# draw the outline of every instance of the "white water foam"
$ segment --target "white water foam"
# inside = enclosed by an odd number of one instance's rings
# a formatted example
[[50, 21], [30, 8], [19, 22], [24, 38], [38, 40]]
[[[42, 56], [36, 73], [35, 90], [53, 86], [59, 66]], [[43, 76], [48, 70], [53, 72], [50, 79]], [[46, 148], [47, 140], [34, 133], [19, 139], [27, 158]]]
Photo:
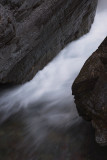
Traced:
[[[24, 109], [27, 110], [27, 115], [29, 115], [27, 123], [30, 131], [32, 130], [32, 134], [37, 134], [38, 137], [42, 138], [45, 136], [45, 132], [47, 133], [46, 129], [52, 126], [55, 127], [66, 128], [77, 122], [80, 119], [77, 113], [72, 94], [71, 87], [73, 82], [87, 58], [95, 51], [107, 35], [107, 8], [105, 9], [99, 5], [95, 19], [94, 23], [89, 33], [84, 36], [78, 40], [71, 43], [63, 49], [55, 59], [51, 62], [41, 71], [29, 82], [17, 88], [7, 91], [0, 96], [0, 111], [1, 115], [0, 120], [2, 121], [9, 117], [12, 113], [13, 114], [17, 112], [22, 108], [26, 108]], [[40, 133], [44, 130], [44, 134], [40, 134]]]

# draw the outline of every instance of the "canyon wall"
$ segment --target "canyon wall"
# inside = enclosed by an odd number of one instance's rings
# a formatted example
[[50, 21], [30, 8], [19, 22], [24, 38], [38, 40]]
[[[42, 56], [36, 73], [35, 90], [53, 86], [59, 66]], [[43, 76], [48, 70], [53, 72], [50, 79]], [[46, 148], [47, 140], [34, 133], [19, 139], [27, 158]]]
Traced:
[[62, 49], [70, 42], [78, 38], [89, 31], [94, 19], [97, 4], [97, 0], [55, 0], [0, 0], [0, 84], [10, 83], [17, 84], [23, 83], [32, 79], [36, 73], [40, 70], [57, 55], [60, 51]]
[[93, 53], [91, 57], [87, 60], [75, 81], [72, 87], [73, 93], [74, 96], [75, 94], [75, 101], [79, 114], [87, 120], [91, 120], [92, 122], [92, 124], [96, 131], [96, 141], [101, 145], [107, 145], [107, 37], [95, 53]]

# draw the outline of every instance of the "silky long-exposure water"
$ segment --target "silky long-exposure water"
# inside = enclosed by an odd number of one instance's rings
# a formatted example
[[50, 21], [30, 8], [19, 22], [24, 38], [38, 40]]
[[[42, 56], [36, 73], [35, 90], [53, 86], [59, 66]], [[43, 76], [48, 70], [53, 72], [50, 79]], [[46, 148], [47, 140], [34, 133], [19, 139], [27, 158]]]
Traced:
[[[79, 141], [79, 145], [81, 140], [76, 136], [79, 132], [83, 133], [80, 128], [82, 126], [84, 131], [84, 126], [85, 125], [81, 124], [82, 120], [78, 115], [74, 102], [71, 90], [71, 87], [73, 82], [87, 58], [95, 51], [107, 35], [107, 8], [104, 9], [105, 5], [103, 6], [99, 3], [95, 19], [90, 32], [78, 40], [71, 43], [64, 49], [60, 52], [58, 56], [51, 62], [41, 71], [29, 82], [16, 88], [5, 90], [0, 93], [0, 123], [2, 123], [11, 116], [15, 114], [23, 109], [23, 120], [26, 125], [26, 129], [27, 135], [25, 139], [30, 139], [32, 136], [31, 147], [40, 146], [45, 141], [47, 141], [47, 137], [52, 136], [52, 132], [55, 130], [60, 130], [60, 132], [66, 131], [74, 126], [78, 126], [78, 129], [73, 129], [71, 137], [75, 136]], [[75, 138], [72, 141], [76, 142]], [[81, 144], [78, 149], [79, 152]], [[48, 160], [49, 156], [47, 159], [45, 157], [44, 159]], [[78, 158], [74, 160], [79, 160], [79, 156]], [[103, 2], [107, 5], [106, 1]], [[60, 157], [58, 160], [62, 159]], [[87, 159], [82, 159], [85, 160]], [[73, 160], [73, 156], [72, 159]]]

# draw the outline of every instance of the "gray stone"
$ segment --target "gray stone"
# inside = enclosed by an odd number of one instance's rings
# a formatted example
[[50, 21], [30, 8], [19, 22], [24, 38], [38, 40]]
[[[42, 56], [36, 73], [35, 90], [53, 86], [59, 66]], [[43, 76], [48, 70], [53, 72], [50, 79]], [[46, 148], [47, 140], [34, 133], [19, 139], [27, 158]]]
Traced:
[[64, 48], [69, 42], [78, 38], [89, 31], [90, 27], [93, 22], [97, 4], [97, 0], [80, 0], [38, 0], [0, 0], [0, 34], [1, 32], [0, 39], [0, 83], [11, 83], [18, 84], [23, 83], [32, 79], [35, 74], [40, 70], [58, 54], [60, 50]]

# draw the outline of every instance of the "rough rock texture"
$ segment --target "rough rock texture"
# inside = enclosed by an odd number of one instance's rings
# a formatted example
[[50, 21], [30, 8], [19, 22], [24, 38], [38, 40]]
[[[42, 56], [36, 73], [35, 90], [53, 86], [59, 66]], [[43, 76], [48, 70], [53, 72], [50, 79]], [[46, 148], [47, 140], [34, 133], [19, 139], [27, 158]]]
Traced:
[[91, 120], [93, 125], [96, 130], [96, 140], [99, 144], [103, 145], [107, 145], [107, 38], [106, 38], [99, 48], [86, 62], [81, 70], [79, 75], [75, 81], [72, 87], [73, 93], [74, 96], [75, 94], [75, 102], [80, 115], [81, 116], [82, 116], [87, 120]]
[[0, 0], [0, 83], [23, 83], [31, 79], [35, 75], [37, 71], [41, 69], [53, 58], [58, 54], [61, 49], [65, 47], [66, 44], [88, 32], [90, 28], [93, 21], [97, 4], [97, 0], [55, 0]]

